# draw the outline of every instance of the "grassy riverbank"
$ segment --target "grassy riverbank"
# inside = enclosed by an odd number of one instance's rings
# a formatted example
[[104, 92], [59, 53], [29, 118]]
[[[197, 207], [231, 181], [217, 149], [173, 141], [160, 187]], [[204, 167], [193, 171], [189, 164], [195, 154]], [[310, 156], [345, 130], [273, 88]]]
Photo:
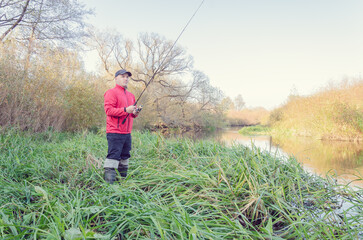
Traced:
[[355, 191], [346, 186], [336, 186], [334, 180], [326, 180], [306, 173], [294, 159], [281, 159], [255, 149], [251, 150], [241, 146], [225, 147], [220, 144], [208, 141], [194, 142], [188, 139], [168, 140], [156, 134], [134, 132], [133, 137], [133, 157], [131, 161], [130, 175], [126, 180], [112, 186], [105, 184], [102, 178], [102, 160], [106, 154], [107, 144], [104, 134], [74, 134], [49, 132], [33, 135], [11, 131], [0, 134], [0, 219], [0, 235], [2, 239], [22, 238], [27, 239], [77, 239], [121, 239], [121, 236], [127, 239], [327, 239], [357, 239], [362, 237], [363, 195], [362, 189]]
[[270, 135], [270, 133], [271, 129], [269, 127], [260, 125], [255, 125], [257, 126], [249, 126], [241, 128], [238, 132], [243, 135]]

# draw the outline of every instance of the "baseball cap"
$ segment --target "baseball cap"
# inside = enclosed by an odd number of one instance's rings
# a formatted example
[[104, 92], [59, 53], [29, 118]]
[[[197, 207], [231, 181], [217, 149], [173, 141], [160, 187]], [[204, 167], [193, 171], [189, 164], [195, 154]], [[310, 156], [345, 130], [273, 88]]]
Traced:
[[115, 74], [115, 78], [116, 77], [119, 75], [125, 74], [126, 73], [130, 76], [132, 76], [131, 72], [129, 72], [123, 69], [118, 70]]

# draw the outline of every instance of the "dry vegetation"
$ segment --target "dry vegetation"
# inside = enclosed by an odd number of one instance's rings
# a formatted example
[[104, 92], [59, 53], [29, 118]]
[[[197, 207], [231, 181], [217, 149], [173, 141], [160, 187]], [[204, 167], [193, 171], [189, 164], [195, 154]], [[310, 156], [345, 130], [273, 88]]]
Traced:
[[95, 125], [103, 118], [102, 114], [102, 105], [98, 104], [102, 101], [103, 92], [101, 87], [95, 82], [89, 81], [90, 75], [81, 70], [81, 64], [77, 56], [65, 50], [57, 50], [46, 48], [33, 57], [32, 63], [27, 70], [24, 68], [25, 60], [20, 57], [15, 57], [20, 52], [24, 50], [25, 46], [8, 41], [4, 44], [0, 45], [0, 80], [1, 84], [0, 93], [0, 125], [4, 127], [16, 127], [23, 130], [30, 129], [36, 131], [42, 131], [52, 128], [56, 130], [76, 130]]
[[[43, 131], [49, 128], [60, 131], [74, 131], [104, 126], [105, 116], [103, 109], [103, 94], [108, 89], [114, 87], [113, 77], [106, 71], [94, 75], [86, 72], [83, 68], [79, 53], [44, 42], [32, 42], [32, 52], [28, 52], [30, 43], [18, 41], [14, 38], [9, 38], [0, 44], [0, 126], [7, 127], [15, 127], [22, 130]], [[183, 82], [181, 76], [186, 73], [178, 68], [173, 61], [181, 62], [182, 56], [177, 55], [164, 67], [165, 71], [156, 73], [155, 81], [150, 85], [139, 103], [145, 107], [136, 124], [140, 127], [152, 127], [159, 124], [186, 129], [199, 129], [220, 126], [223, 121], [223, 109], [220, 105], [220, 100], [223, 95], [220, 90], [210, 85], [208, 77], [199, 71], [191, 69], [187, 71], [190, 75], [189, 82]], [[136, 60], [128, 63], [128, 69], [135, 73], [129, 85], [130, 91], [138, 97], [153, 73], [147, 74], [148, 70], [153, 69], [152, 65], [141, 68]], [[110, 72], [123, 67], [122, 56], [118, 56], [119, 59], [108, 60], [106, 69], [114, 69]], [[167, 40], [155, 46], [146, 41], [144, 48], [154, 48], [156, 53], [160, 47], [166, 51]], [[161, 40], [159, 35], [153, 35], [149, 41]], [[143, 55], [139, 53], [138, 58], [143, 59]], [[168, 75], [180, 76], [175, 78]], [[184, 68], [189, 68], [188, 63]], [[139, 72], [145, 71], [144, 75]]]
[[227, 113], [227, 119], [230, 125], [233, 126], [249, 126], [254, 125], [265, 124], [268, 119], [269, 113], [269, 111], [261, 107], [260, 108], [256, 108], [250, 109], [246, 108], [239, 111], [235, 110], [229, 110]]
[[[60, 131], [74, 131], [104, 126], [103, 96], [104, 92], [115, 85], [113, 78], [106, 73], [97, 76], [87, 73], [83, 68], [79, 54], [43, 43], [37, 45], [37, 52], [31, 56], [31, 64], [27, 65], [28, 58], [20, 53], [27, 51], [27, 45], [11, 40], [0, 43], [0, 126], [7, 127], [14, 127], [24, 130], [43, 131], [49, 128]], [[208, 77], [195, 71], [191, 83], [183, 83], [180, 79], [174, 80], [164, 76], [157, 79], [148, 89], [139, 103], [144, 106], [144, 110], [136, 122], [139, 127], [150, 127], [161, 123], [170, 127], [180, 127], [184, 129], [212, 127], [220, 126], [223, 121], [223, 109], [219, 105], [219, 101], [222, 95], [219, 90], [210, 85]], [[130, 84], [130, 91], [138, 96], [145, 86], [134, 78]], [[113, 65], [112, 69], [117, 69], [117, 65]], [[161, 84], [170, 84], [163, 88]], [[130, 66], [129, 69], [134, 72], [134, 68]], [[148, 75], [143, 79], [148, 81]]]
[[269, 123], [273, 128], [275, 133], [285, 133], [291, 135], [311, 136], [321, 139], [348, 140], [354, 141], [363, 139], [363, 82], [361, 78], [357, 80], [346, 81], [337, 86], [330, 86], [313, 95], [304, 97], [298, 96], [290, 96], [286, 104], [272, 112], [269, 119]]

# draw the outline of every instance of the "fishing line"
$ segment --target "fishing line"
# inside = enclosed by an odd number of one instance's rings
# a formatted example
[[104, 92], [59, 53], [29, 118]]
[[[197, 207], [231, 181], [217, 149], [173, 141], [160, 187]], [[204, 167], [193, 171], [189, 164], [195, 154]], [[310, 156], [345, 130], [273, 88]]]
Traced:
[[[137, 99], [133, 105], [136, 106], [137, 102], [138, 102], [145, 91], [154, 78], [159, 72], [158, 72], [172, 50], [181, 36], [184, 32], [196, 14], [200, 8], [203, 4], [205, 0], [202, 0], [202, 1], [196, 10], [187, 23], [177, 38], [174, 42], [172, 46], [169, 50], [160, 64], [154, 73]], [[129, 115], [129, 113], [128, 113], [125, 118], [122, 122], [122, 124], [124, 124]]]

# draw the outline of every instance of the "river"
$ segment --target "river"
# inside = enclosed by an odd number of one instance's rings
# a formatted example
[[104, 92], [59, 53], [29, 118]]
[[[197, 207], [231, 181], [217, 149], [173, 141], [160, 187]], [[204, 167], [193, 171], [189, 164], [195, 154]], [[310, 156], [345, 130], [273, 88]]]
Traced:
[[351, 186], [356, 186], [363, 187], [363, 143], [359, 143], [339, 141], [325, 141], [304, 137], [300, 137], [290, 138], [281, 142], [277, 142], [270, 136], [244, 136], [238, 133], [239, 128], [228, 128], [208, 134], [194, 134], [188, 133], [184, 136], [190, 137], [194, 139], [212, 139], [223, 142], [227, 145], [236, 144], [241, 144], [250, 147], [254, 146], [284, 158], [288, 158], [290, 156], [294, 156], [302, 165], [306, 170], [326, 178], [326, 174], [332, 175], [342, 184], [351, 182]]

